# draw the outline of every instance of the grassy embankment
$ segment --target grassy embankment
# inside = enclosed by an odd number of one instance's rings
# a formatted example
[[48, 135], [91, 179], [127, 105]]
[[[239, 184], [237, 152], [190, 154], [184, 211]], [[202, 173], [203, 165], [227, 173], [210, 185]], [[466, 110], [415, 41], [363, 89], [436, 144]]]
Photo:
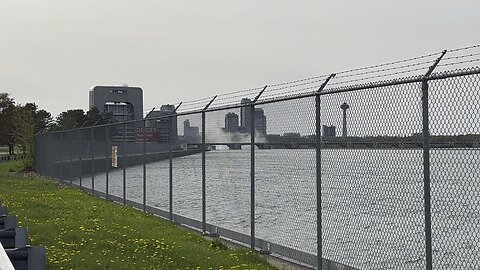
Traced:
[[61, 185], [56, 182], [35, 176], [18, 173], [23, 167], [22, 161], [0, 163], [0, 198], [11, 214], [18, 216], [21, 226], [28, 227], [32, 245], [41, 245], [47, 247], [48, 269], [275, 269], [261, 258], [247, 249], [228, 250], [218, 241], [208, 241], [197, 235], [177, 227], [171, 223], [124, 206], [105, 201], [82, 192], [75, 188]]

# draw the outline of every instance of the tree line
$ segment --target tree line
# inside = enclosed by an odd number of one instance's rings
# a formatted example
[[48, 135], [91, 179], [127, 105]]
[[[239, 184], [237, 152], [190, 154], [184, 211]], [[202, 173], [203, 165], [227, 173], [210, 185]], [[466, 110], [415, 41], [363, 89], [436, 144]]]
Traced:
[[9, 156], [19, 152], [15, 150], [17, 146], [23, 154], [27, 154], [33, 157], [34, 149], [34, 137], [36, 133], [47, 131], [51, 131], [69, 129], [84, 126], [92, 126], [96, 124], [103, 124], [109, 122], [111, 115], [101, 113], [96, 107], [86, 112], [82, 109], [72, 109], [62, 112], [55, 118], [52, 117], [51, 113], [43, 109], [39, 109], [35, 103], [17, 104], [14, 99], [9, 93], [0, 92], [0, 146], [7, 146]]
[[8, 151], [9, 155], [15, 154], [15, 146], [19, 146], [24, 153], [33, 153], [34, 141], [34, 134], [47, 128], [53, 121], [50, 113], [42, 109], [39, 109], [35, 103], [26, 103], [26, 105], [16, 104], [13, 98], [7, 93], [0, 93], [0, 145], [4, 146], [8, 146]]

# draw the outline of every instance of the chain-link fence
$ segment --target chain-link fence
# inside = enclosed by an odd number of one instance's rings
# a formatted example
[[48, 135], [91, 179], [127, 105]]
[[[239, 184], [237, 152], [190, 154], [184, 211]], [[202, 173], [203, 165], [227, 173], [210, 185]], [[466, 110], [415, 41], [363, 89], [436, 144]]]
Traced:
[[[321, 76], [242, 91], [188, 103], [185, 110], [139, 120], [37, 134], [35, 168], [39, 174], [71, 182], [98, 196], [136, 207], [199, 230], [205, 234], [227, 238], [259, 251], [321, 269], [480, 269], [480, 238], [479, 234], [480, 200], [480, 157], [480, 71], [478, 67], [432, 73], [444, 56], [444, 52], [365, 68], [352, 70], [329, 76]], [[451, 50], [443, 67], [465, 63], [461, 50]], [[422, 75], [396, 79], [390, 77], [421, 70]], [[384, 81], [374, 81], [380, 78], [392, 79]]]

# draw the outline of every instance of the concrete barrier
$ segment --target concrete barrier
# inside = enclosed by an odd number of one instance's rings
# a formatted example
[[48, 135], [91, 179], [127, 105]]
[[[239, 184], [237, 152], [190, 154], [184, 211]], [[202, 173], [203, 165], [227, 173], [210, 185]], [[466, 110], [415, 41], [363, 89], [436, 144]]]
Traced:
[[45, 247], [30, 247], [28, 240], [28, 228], [17, 228], [17, 217], [7, 216], [8, 212], [6, 208], [0, 206], [0, 210], [3, 215], [0, 215], [0, 270], [46, 270], [46, 251]]
[[28, 229], [26, 228], [10, 228], [6, 229], [0, 230], [0, 242], [6, 249], [10, 249], [24, 247], [28, 246]]
[[29, 246], [25, 247], [12, 249], [4, 249], [13, 266], [17, 270], [46, 270], [46, 249], [43, 247], [30, 247]]
[[18, 221], [16, 216], [10, 216], [2, 215], [4, 216], [0, 216], [0, 229], [6, 229], [13, 228], [17, 227], [18, 223]]
[[2, 270], [15, 270], [15, 269], [8, 256], [1, 243], [0, 244], [0, 265]]

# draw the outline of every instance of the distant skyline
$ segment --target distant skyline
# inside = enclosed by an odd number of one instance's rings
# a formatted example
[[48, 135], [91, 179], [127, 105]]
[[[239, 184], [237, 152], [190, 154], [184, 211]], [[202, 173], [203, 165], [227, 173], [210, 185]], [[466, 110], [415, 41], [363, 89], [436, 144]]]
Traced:
[[144, 91], [144, 110], [164, 104], [196, 99], [217, 94], [365, 66], [480, 43], [478, 32], [480, 28], [480, 1], [474, 1], [339, 1], [241, 1], [237, 2], [215, 1], [91, 1], [16, 1], [0, 0], [0, 92], [9, 92], [17, 103], [33, 102], [55, 116], [64, 110], [78, 108], [88, 110], [88, 92], [93, 85], [118, 85], [141, 86]]

